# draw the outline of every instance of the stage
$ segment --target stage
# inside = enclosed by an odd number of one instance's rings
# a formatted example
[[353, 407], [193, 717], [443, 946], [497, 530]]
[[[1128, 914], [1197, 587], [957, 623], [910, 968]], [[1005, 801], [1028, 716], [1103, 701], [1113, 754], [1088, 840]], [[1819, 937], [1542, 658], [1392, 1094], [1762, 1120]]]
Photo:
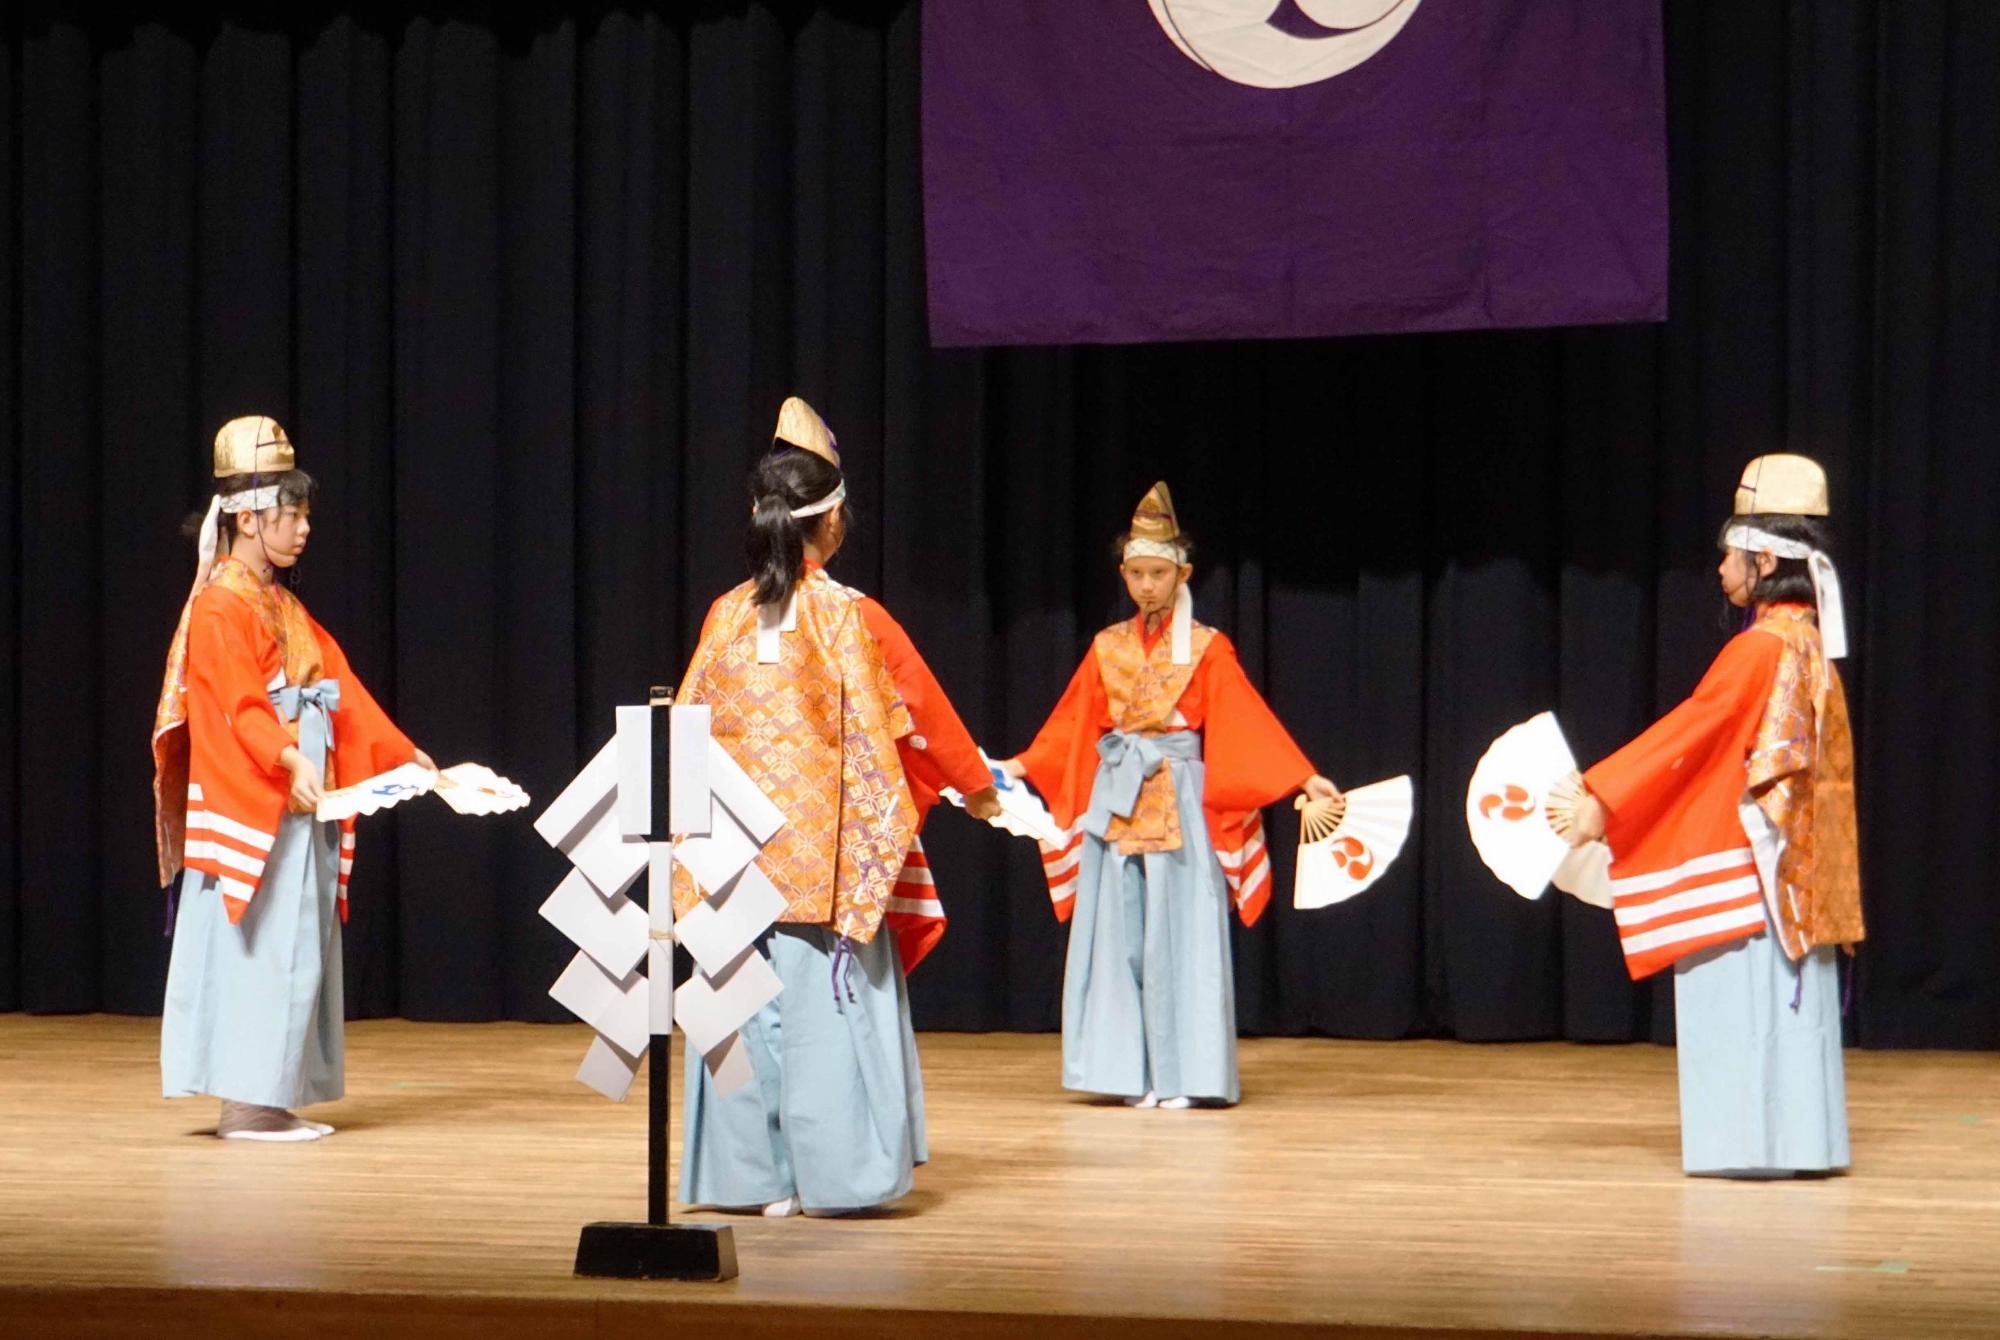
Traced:
[[1245, 1103], [1235, 1111], [1137, 1112], [1064, 1094], [1054, 1037], [938, 1034], [923, 1037], [932, 1155], [911, 1198], [878, 1219], [774, 1221], [732, 1216], [742, 1277], [721, 1286], [578, 1280], [569, 1271], [580, 1224], [644, 1216], [643, 1079], [625, 1105], [612, 1105], [569, 1080], [590, 1035], [581, 1027], [359, 1023], [348, 1028], [348, 1098], [312, 1112], [341, 1130], [315, 1145], [269, 1146], [213, 1140], [214, 1103], [158, 1099], [156, 1020], [0, 1017], [0, 1336], [611, 1336], [1191, 1336], [1307, 1334], [1354, 1336], [1992, 1336], [2000, 1322], [2000, 1054], [1849, 1052], [1855, 1170], [1847, 1177], [1761, 1185], [1687, 1179], [1678, 1170], [1672, 1051], [1660, 1047], [1248, 1040], [1241, 1049]]

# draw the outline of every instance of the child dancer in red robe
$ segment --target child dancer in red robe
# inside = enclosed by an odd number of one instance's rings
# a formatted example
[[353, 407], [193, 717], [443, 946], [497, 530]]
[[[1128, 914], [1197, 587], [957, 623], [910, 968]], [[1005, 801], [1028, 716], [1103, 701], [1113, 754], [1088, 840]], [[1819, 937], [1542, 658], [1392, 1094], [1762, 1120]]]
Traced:
[[1851, 741], [1844, 691], [1833, 662], [1847, 652], [1837, 578], [1827, 551], [1825, 474], [1808, 458], [1782, 454], [1759, 457], [1747, 466], [1721, 537], [1719, 576], [1726, 599], [1749, 615], [1745, 629], [1727, 644], [1688, 701], [1584, 775], [1585, 791], [1570, 813], [1551, 815], [1575, 844], [1602, 836], [1610, 846], [1615, 917], [1632, 976], [1674, 968], [1684, 1170], [1688, 1173], [1757, 1178], [1836, 1170], [1849, 1164], [1836, 949], [1862, 939]]
[[1247, 679], [1226, 636], [1192, 620], [1190, 541], [1182, 532], [1163, 481], [1144, 498], [1119, 546], [1121, 576], [1137, 609], [1135, 617], [1099, 632], [1049, 720], [1025, 752], [1000, 764], [1007, 776], [1031, 780], [1071, 836], [1064, 848], [1044, 856], [1058, 916], [1071, 922], [1063, 1001], [1064, 1086], [1122, 1097], [1135, 1106], [1226, 1105], [1239, 1099], [1228, 908], [1232, 897], [1245, 925], [1255, 922], [1269, 898], [1271, 879], [1259, 810], [1296, 789], [1315, 799], [1336, 799], [1339, 791], [1313, 767]]

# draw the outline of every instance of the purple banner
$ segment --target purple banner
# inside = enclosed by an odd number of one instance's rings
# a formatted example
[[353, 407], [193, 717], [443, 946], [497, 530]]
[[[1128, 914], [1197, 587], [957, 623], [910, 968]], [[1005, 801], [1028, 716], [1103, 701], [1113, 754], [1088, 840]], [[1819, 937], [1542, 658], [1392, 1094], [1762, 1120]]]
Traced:
[[925, 204], [931, 337], [937, 345], [1104, 342], [1319, 335], [1658, 320], [1666, 315], [1667, 217], [1660, 0], [926, 0], [922, 13]]

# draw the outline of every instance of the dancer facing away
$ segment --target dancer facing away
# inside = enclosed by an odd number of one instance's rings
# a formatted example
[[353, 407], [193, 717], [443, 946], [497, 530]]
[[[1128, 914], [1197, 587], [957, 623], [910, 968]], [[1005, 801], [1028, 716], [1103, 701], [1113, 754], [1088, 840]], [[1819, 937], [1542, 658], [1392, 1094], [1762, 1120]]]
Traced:
[[171, 645], [154, 730], [156, 833], [162, 883], [180, 885], [160, 1039], [164, 1096], [210, 1095], [221, 1099], [219, 1137], [298, 1142], [332, 1134], [332, 1126], [298, 1119], [289, 1109], [339, 1099], [344, 1091], [341, 931], [354, 848], [353, 822], [321, 824], [312, 815], [325, 789], [410, 762], [435, 766], [389, 719], [351, 669], [339, 646], [277, 577], [297, 564], [310, 534], [314, 481], [295, 467], [294, 448], [270, 418], [252, 415], [225, 423], [214, 441], [215, 496], [195, 532], [199, 555], [196, 578]]
[[[916, 835], [942, 787], [956, 788], [974, 817], [989, 818], [1000, 805], [976, 745], [908, 637], [880, 604], [832, 580], [823, 569], [845, 538], [845, 489], [835, 437], [809, 405], [795, 397], [783, 403], [772, 446], [751, 477], [752, 515], [746, 548], [753, 577], [714, 602], [676, 701], [711, 706], [713, 736], [782, 811], [787, 824], [756, 857], [762, 871], [788, 899], [787, 912], [760, 943], [784, 985], [781, 994], [742, 1027], [756, 1079], [722, 1098], [693, 1050], [686, 1059], [682, 1201], [781, 1216], [851, 1213], [897, 1200], [911, 1189], [914, 1167], [927, 1159], [921, 1078], [904, 977], [943, 932], [944, 921]], [[691, 910], [700, 892], [676, 869], [677, 915]]]
[[1851, 734], [1842, 682], [1832, 662], [1847, 652], [1837, 577], [1828, 553], [1826, 479], [1816, 462], [1778, 453], [1749, 462], [1721, 537], [1721, 589], [1731, 605], [1746, 612], [1744, 629], [1726, 645], [1690, 698], [1629, 744], [1583, 774], [1585, 790], [1569, 810], [1550, 815], [1573, 844], [1601, 837], [1610, 844], [1613, 905], [1633, 978], [1674, 967], [1683, 1164], [1687, 1173], [1761, 1179], [1843, 1169], [1849, 1164], [1836, 947], [1862, 940]]
[[1124, 1098], [1135, 1107], [1233, 1104], [1240, 1099], [1228, 916], [1231, 891], [1244, 924], [1253, 924], [1269, 898], [1270, 875], [1259, 810], [1296, 789], [1315, 799], [1339, 798], [1334, 783], [1317, 773], [1246, 677], [1226, 636], [1192, 619], [1190, 538], [1181, 531], [1167, 486], [1161, 481], [1143, 499], [1118, 547], [1120, 572], [1137, 614], [1098, 633], [1050, 718], [1027, 750], [1000, 765], [1007, 776], [1031, 780], [1072, 839], [1050, 866], [1058, 917], [1071, 921], [1062, 1010], [1064, 1086]]

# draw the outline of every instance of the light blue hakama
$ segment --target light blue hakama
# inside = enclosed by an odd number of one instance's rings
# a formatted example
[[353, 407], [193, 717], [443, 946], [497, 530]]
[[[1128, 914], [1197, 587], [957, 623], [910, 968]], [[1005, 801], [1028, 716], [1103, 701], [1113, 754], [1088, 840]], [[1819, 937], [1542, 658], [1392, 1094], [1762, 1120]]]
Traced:
[[[1062, 1020], [1065, 1088], [1133, 1098], [1147, 1094], [1234, 1103], [1239, 1100], [1228, 896], [1224, 875], [1211, 844], [1201, 803], [1204, 781], [1200, 736], [1190, 731], [1142, 738], [1114, 731], [1103, 738], [1083, 847], [1066, 961]], [[1108, 813], [1129, 814], [1139, 778], [1160, 765], [1171, 770], [1183, 845], [1176, 851], [1125, 856], [1102, 837]]]
[[[338, 895], [338, 825], [288, 813], [282, 818], [256, 894], [238, 924], [230, 923], [215, 877], [190, 869], [182, 877], [169, 966], [161, 1034], [162, 1089], [165, 1097], [204, 1096], [286, 1109], [339, 1099], [344, 1093], [343, 987]], [[326, 713], [337, 705], [337, 684], [324, 681], [308, 689], [282, 689], [273, 695], [282, 710], [300, 720], [300, 751], [323, 767], [329, 730]]]
[[837, 997], [833, 973], [838, 935], [828, 927], [780, 924], [761, 942], [784, 989], [741, 1029], [756, 1076], [727, 1097], [719, 1096], [698, 1053], [687, 1051], [680, 1198], [684, 1203], [729, 1208], [762, 1206], [796, 1194], [807, 1211], [836, 1211], [886, 1205], [911, 1191], [914, 1167], [927, 1161], [922, 1082], [903, 971], [893, 936], [883, 932], [867, 945], [855, 945]]
[[1844, 1087], [1839, 980], [1835, 948], [1812, 949], [1798, 964], [1786, 959], [1768, 926], [1750, 939], [1693, 955], [1676, 964], [1675, 990], [1683, 1165], [1688, 1174], [1767, 1177], [1846, 1168], [1850, 1159]]

